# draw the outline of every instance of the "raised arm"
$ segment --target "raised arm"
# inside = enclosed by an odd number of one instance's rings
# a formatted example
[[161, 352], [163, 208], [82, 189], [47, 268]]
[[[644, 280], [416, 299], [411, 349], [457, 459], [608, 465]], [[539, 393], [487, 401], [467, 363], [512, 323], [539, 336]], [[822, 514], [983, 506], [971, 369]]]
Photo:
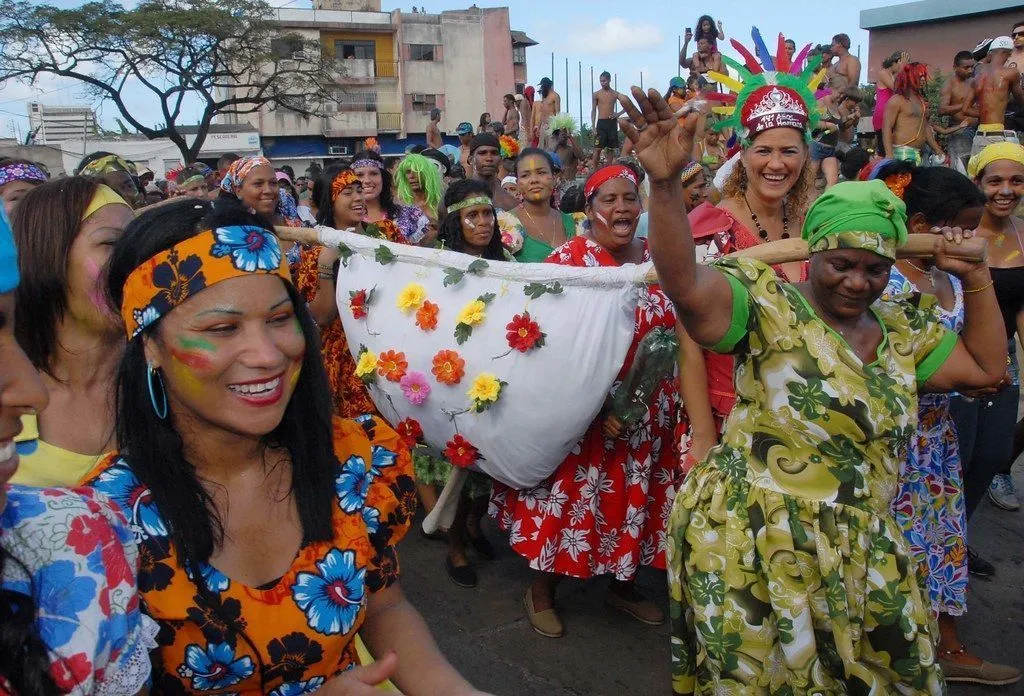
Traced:
[[1006, 371], [1006, 333], [997, 301], [990, 272], [985, 262], [975, 263], [951, 259], [944, 254], [945, 250], [963, 238], [971, 236], [971, 232], [963, 232], [958, 228], [943, 228], [943, 235], [937, 235], [935, 266], [962, 279], [964, 294], [964, 327], [952, 353], [925, 384], [924, 391], [966, 391], [993, 386], [1001, 381]]
[[679, 212], [685, 208], [680, 174], [692, 156], [694, 134], [699, 115], [691, 112], [685, 119], [685, 126], [679, 124], [677, 117], [657, 90], [651, 89], [646, 93], [634, 86], [631, 92], [639, 107], [623, 96], [620, 102], [630, 118], [621, 120], [620, 124], [627, 137], [635, 144], [637, 155], [648, 174], [651, 184], [649, 203], [649, 232], [648, 241], [661, 287], [674, 303], [686, 332], [701, 345], [715, 345], [727, 334], [732, 317], [733, 290], [724, 275], [709, 267], [697, 263], [694, 242], [687, 218]]
[[682, 47], [679, 54], [679, 65], [684, 68], [690, 69], [690, 62], [688, 56], [688, 47], [691, 39], [691, 35], [688, 29]]

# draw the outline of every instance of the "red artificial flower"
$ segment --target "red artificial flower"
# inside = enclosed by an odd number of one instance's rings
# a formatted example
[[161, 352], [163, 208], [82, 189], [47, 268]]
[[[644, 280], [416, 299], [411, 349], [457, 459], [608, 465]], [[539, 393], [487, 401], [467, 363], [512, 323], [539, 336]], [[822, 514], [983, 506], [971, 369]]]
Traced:
[[477, 449], [468, 441], [457, 433], [447, 444], [444, 453], [448, 461], [453, 465], [462, 468], [467, 468], [477, 461], [479, 454]]
[[405, 376], [408, 364], [404, 353], [392, 350], [388, 350], [381, 353], [378, 358], [378, 366], [377, 370], [379, 375], [393, 382], [399, 382]]
[[396, 431], [399, 435], [405, 445], [410, 448], [414, 447], [423, 436], [423, 431], [419, 423], [415, 419], [407, 418], [396, 425]]
[[366, 290], [360, 290], [356, 291], [350, 291], [350, 307], [352, 314], [355, 319], [364, 319], [367, 315], [367, 309], [368, 295]]
[[424, 331], [431, 331], [437, 327], [437, 319], [439, 310], [439, 306], [429, 301], [424, 301], [420, 308], [416, 311], [416, 325]]
[[524, 353], [532, 349], [543, 345], [545, 336], [536, 322], [532, 320], [528, 311], [520, 315], [515, 315], [513, 319], [506, 327], [508, 345], [513, 349]]

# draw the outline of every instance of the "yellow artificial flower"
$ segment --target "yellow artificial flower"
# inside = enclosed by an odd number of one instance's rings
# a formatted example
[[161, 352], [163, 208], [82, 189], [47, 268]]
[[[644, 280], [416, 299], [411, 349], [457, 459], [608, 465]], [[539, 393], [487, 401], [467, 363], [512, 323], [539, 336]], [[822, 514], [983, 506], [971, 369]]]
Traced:
[[476, 377], [470, 389], [468, 390], [467, 395], [476, 402], [494, 402], [498, 400], [501, 389], [501, 385], [498, 379], [494, 375], [487, 373], [483, 373]]
[[466, 305], [460, 312], [458, 316], [457, 323], [473, 326], [478, 324], [483, 321], [486, 315], [486, 304], [482, 301], [478, 299]]
[[363, 377], [368, 375], [376, 371], [378, 364], [378, 356], [371, 351], [367, 350], [362, 353], [359, 357], [355, 371], [356, 376]]
[[396, 306], [401, 310], [405, 312], [411, 312], [417, 310], [423, 303], [426, 298], [426, 291], [424, 287], [417, 283], [409, 283], [399, 294], [396, 301]]

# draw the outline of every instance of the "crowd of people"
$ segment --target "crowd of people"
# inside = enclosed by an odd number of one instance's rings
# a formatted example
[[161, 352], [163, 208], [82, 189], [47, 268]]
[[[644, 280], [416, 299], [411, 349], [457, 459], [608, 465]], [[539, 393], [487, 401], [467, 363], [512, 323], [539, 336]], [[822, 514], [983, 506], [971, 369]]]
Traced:
[[[653, 262], [660, 280], [639, 293], [633, 340], [615, 386], [641, 370], [650, 387], [642, 413], [627, 418], [615, 408], [615, 390], [570, 454], [542, 484], [520, 491], [473, 472], [449, 528], [429, 535], [445, 544], [444, 570], [457, 586], [471, 588], [496, 551], [481, 522], [490, 514], [535, 575], [522, 600], [531, 628], [550, 639], [566, 633], [556, 600], [560, 579], [611, 576], [606, 603], [643, 624], [672, 623], [672, 687], [676, 693], [944, 693], [944, 682], [1016, 683], [1020, 669], [987, 661], [959, 640], [971, 579], [1001, 572], [968, 547], [968, 521], [985, 495], [1007, 511], [1020, 507], [1009, 469], [1024, 447], [1016, 347], [1024, 325], [1024, 244], [1018, 210], [1024, 195], [1024, 150], [1015, 131], [1024, 67], [1024, 26], [957, 54], [936, 115], [922, 96], [928, 70], [901, 51], [882, 62], [870, 132], [857, 133], [866, 100], [848, 35], [800, 52], [791, 38], [726, 55], [724, 26], [705, 14], [687, 34], [679, 63], [691, 73], [658, 90], [617, 93], [605, 71], [592, 101], [590, 154], [549, 79], [505, 99], [503, 117], [458, 124], [459, 147], [444, 144], [433, 112], [426, 145], [386, 159], [370, 139], [355, 157], [298, 175], [260, 156], [224, 155], [215, 168], [192, 162], [161, 180], [112, 153], [92, 152], [70, 176], [54, 177], [34, 161], [0, 160], [0, 645], [0, 694], [303, 693], [370, 694], [380, 685], [409, 694], [481, 694], [443, 657], [422, 617], [402, 593], [397, 547], [420, 508], [430, 513], [454, 466], [445, 452], [387, 423], [371, 396], [335, 303], [343, 250], [278, 241], [273, 228], [323, 225], [407, 245], [442, 248], [494, 262], [606, 267]], [[731, 254], [792, 238], [806, 239], [808, 255], [770, 265]], [[641, 566], [666, 570], [670, 608], [641, 594], [634, 583]], [[908, 259], [899, 253], [910, 233], [935, 236], [930, 256]], [[984, 261], [957, 252], [975, 237], [989, 242]], [[462, 369], [455, 353], [434, 367], [438, 381]], [[638, 359], [655, 342], [670, 348], [670, 362]]]

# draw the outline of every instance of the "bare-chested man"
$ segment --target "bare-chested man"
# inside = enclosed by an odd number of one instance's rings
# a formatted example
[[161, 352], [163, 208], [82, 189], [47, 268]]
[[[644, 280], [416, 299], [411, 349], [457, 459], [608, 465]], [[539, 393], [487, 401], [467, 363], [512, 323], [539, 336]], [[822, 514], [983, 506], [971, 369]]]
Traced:
[[617, 114], [618, 93], [610, 87], [611, 77], [610, 72], [604, 71], [599, 78], [601, 88], [593, 93], [591, 120], [591, 128], [595, 136], [595, 141], [592, 164], [592, 168], [596, 171], [600, 160], [601, 152], [605, 152], [606, 163], [610, 163], [614, 160], [618, 142]]
[[959, 162], [964, 169], [971, 152], [972, 143], [978, 121], [966, 113], [970, 105], [967, 100], [971, 86], [971, 81], [975, 66], [975, 61], [970, 51], [961, 51], [954, 56], [953, 74], [944, 84], [940, 93], [939, 115], [949, 117], [949, 127], [956, 130], [948, 135], [947, 150], [952, 162]]
[[689, 43], [692, 39], [692, 31], [687, 27], [682, 49], [679, 56], [680, 66], [689, 70], [692, 75], [705, 76], [710, 71], [723, 72], [721, 55], [707, 38], [701, 38], [697, 40], [697, 52], [691, 57], [687, 57]]
[[471, 154], [471, 145], [474, 133], [473, 125], [468, 122], [460, 122], [456, 129], [456, 133], [460, 141], [460, 163], [464, 170], [467, 177], [472, 177], [473, 173]]
[[427, 126], [426, 131], [426, 141], [429, 148], [438, 149], [444, 145], [439, 126], [441, 115], [441, 109], [435, 108], [430, 111], [430, 121]]
[[1014, 131], [1005, 128], [1005, 114], [1011, 95], [1019, 102], [1024, 102], [1024, 92], [1017, 69], [1006, 65], [1013, 49], [1013, 43], [1009, 36], [1001, 36], [993, 40], [988, 51], [988, 64], [979, 67], [965, 99], [970, 106], [967, 111], [967, 115], [979, 117], [978, 133], [973, 140], [971, 155], [976, 154], [989, 144], [1006, 141], [1018, 143], [1019, 139]]
[[553, 88], [553, 83], [550, 78], [544, 77], [539, 84], [541, 99], [539, 103], [535, 105], [533, 112], [533, 125], [534, 137], [539, 139], [539, 147], [549, 151], [553, 149], [553, 138], [548, 132], [548, 124], [551, 118], [561, 111], [561, 98]]
[[579, 168], [579, 164], [585, 155], [577, 142], [568, 129], [559, 129], [552, 134], [555, 144], [554, 151], [561, 163], [561, 169], [560, 180], [570, 182], [575, 181]]
[[894, 92], [885, 107], [882, 132], [884, 149], [887, 157], [913, 162], [918, 165], [922, 164], [922, 148], [927, 143], [937, 157], [944, 159], [945, 154], [937, 142], [928, 120], [927, 103], [922, 92], [927, 76], [927, 66], [917, 62], [912, 62], [903, 66], [895, 79]]
[[830, 66], [828, 75], [830, 87], [834, 93], [840, 93], [849, 88], [858, 86], [861, 73], [861, 64], [858, 58], [850, 53], [851, 39], [847, 34], [841, 33], [834, 36], [831, 43], [830, 50], [838, 59], [834, 64]]
[[492, 192], [492, 199], [495, 207], [501, 210], [511, 210], [520, 203], [516, 199], [502, 188], [499, 170], [501, 162], [500, 145], [498, 138], [490, 132], [484, 132], [472, 137], [470, 146], [472, 169], [473, 173], [471, 178], [484, 182]]
[[1016, 67], [1020, 74], [1024, 76], [1024, 21], [1020, 21], [1015, 24], [1011, 32], [1011, 37], [1013, 44], [1013, 49], [1007, 65], [1011, 67]]
[[515, 95], [511, 93], [504, 95], [503, 101], [505, 109], [503, 124], [504, 134], [518, 140], [520, 127], [520, 114], [517, 105]]

